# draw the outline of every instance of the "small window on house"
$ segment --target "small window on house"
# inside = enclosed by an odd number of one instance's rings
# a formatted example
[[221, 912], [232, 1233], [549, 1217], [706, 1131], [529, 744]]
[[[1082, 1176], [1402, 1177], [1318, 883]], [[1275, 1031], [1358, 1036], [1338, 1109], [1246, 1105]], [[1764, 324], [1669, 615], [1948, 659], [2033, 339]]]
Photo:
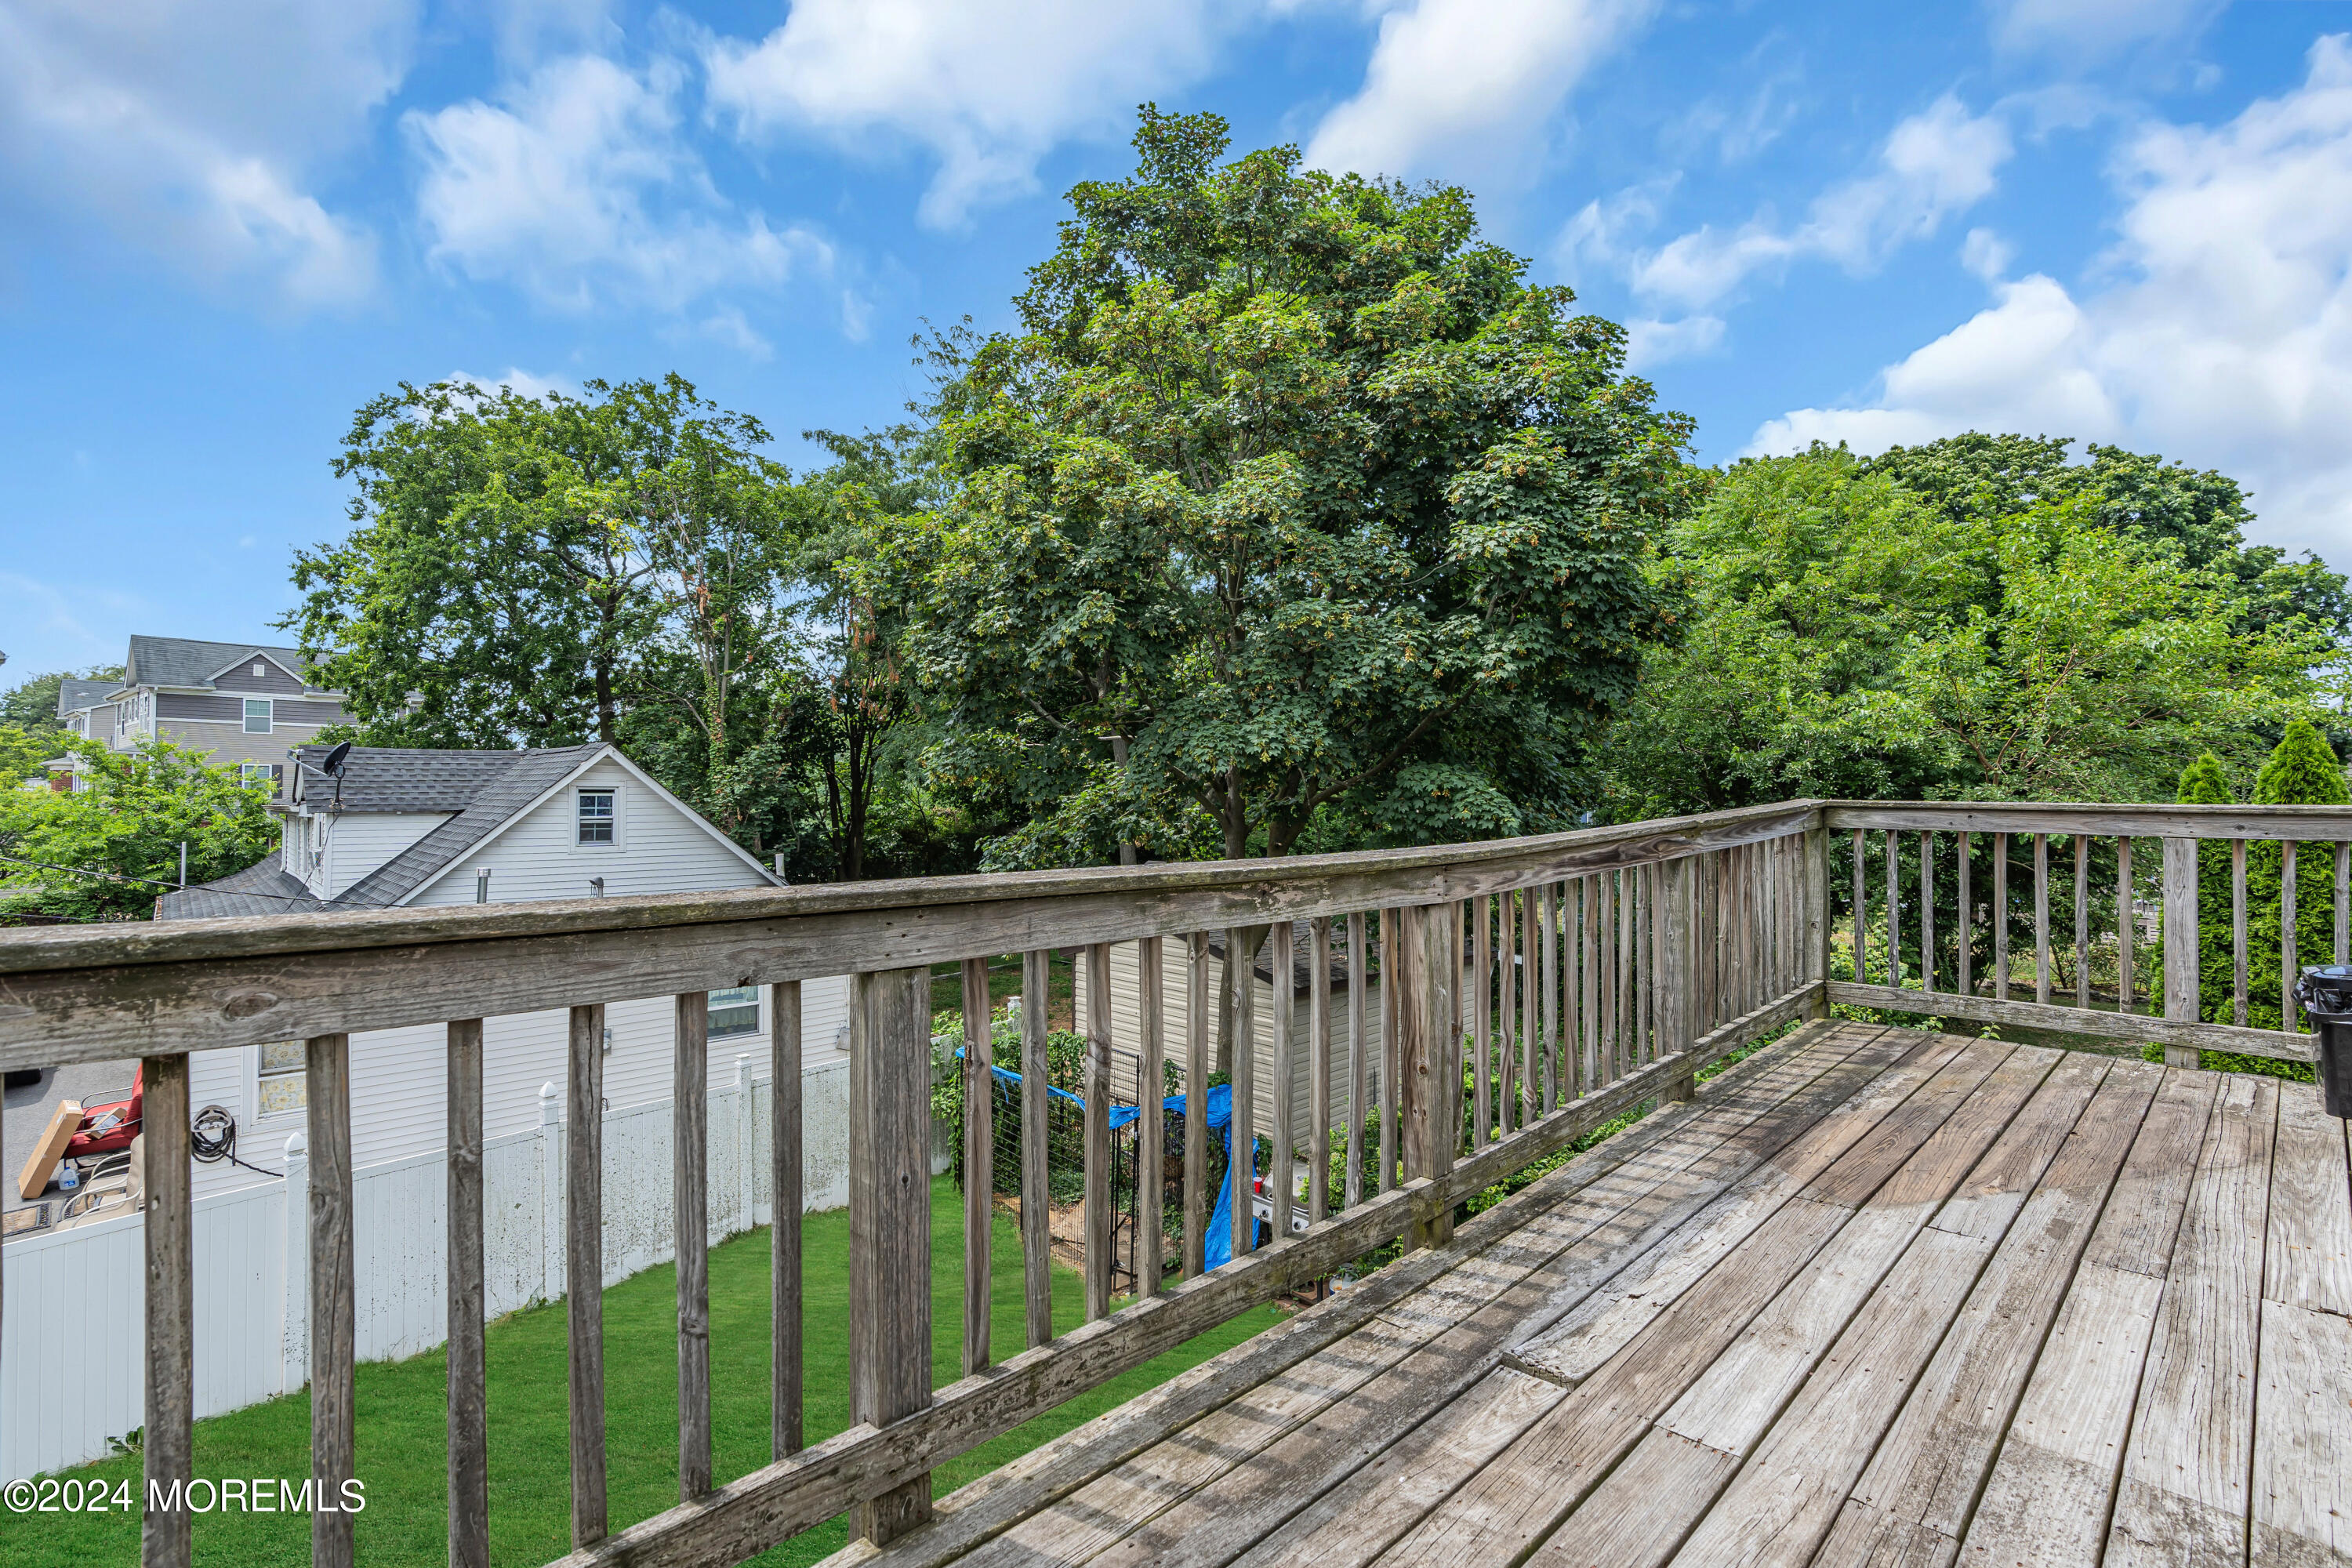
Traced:
[[760, 1024], [759, 987], [751, 986], [711, 991], [708, 995], [708, 1037], [712, 1039], [757, 1033]]
[[247, 698], [243, 702], [244, 732], [267, 734], [271, 732], [273, 721], [273, 700]]
[[303, 1111], [307, 1105], [306, 1079], [307, 1056], [304, 1041], [290, 1040], [263, 1044], [258, 1048], [257, 1114], [264, 1118]]
[[257, 784], [267, 784], [271, 782], [274, 773], [273, 765], [266, 763], [239, 763], [239, 780], [241, 784], [248, 786]]
[[605, 790], [581, 790], [578, 795], [578, 843], [585, 845], [592, 844], [609, 845], [615, 841], [614, 791]]
[[257, 679], [265, 676], [265, 665], [257, 660], [252, 667], [252, 675]]

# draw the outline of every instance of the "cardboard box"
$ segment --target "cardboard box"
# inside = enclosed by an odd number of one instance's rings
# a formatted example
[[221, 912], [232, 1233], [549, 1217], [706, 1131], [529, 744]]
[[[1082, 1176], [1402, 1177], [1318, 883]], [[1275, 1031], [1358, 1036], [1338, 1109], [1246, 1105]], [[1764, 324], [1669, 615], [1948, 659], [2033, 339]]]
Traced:
[[29, 1202], [40, 1196], [47, 1189], [69, 1141], [79, 1128], [84, 1110], [79, 1100], [62, 1100], [21, 1172], [18, 1184], [20, 1199]]

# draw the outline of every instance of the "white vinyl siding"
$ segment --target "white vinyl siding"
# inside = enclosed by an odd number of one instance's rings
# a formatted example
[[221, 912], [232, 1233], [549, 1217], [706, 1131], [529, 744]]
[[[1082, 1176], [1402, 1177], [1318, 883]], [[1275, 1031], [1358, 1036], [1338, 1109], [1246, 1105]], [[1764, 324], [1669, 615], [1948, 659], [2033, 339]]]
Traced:
[[[294, 874], [304, 876], [320, 897], [335, 898], [447, 820], [447, 814], [418, 812], [396, 813], [309, 813], [303, 819], [324, 854], [314, 877], [297, 866]], [[314, 789], [320, 781], [310, 781]]]
[[[1137, 943], [1114, 943], [1111, 950], [1111, 1035], [1114, 1050], [1114, 1099], [1132, 1103], [1135, 1094], [1134, 1077], [1142, 1042]], [[1181, 1089], [1190, 1025], [1189, 955], [1185, 938], [1161, 940], [1163, 1049]], [[1254, 976], [1254, 1072], [1260, 1128], [1271, 1127], [1274, 1079], [1273, 983]], [[1294, 1124], [1303, 1131], [1309, 1125], [1311, 1066], [1307, 1050], [1309, 998], [1303, 989], [1295, 995], [1291, 1023]], [[1349, 1011], [1344, 988], [1335, 985], [1332, 997], [1332, 1125], [1343, 1125], [1348, 1083]], [[1367, 1095], [1376, 1100], [1380, 1073], [1381, 993], [1376, 981], [1366, 992]], [[1087, 966], [1082, 953], [1076, 966], [1075, 1013], [1082, 1032], [1087, 1014]], [[1213, 1007], [1223, 994], [1223, 958], [1213, 952], [1207, 959]], [[1211, 1063], [1216, 1060], [1216, 1021], [1213, 1012], [1208, 1022]]]
[[[436, 1151], [446, 1146], [446, 1029], [429, 1025], [354, 1034], [351, 1047], [352, 1159], [360, 1166]], [[484, 1027], [484, 1132], [487, 1139], [531, 1129], [540, 1122], [541, 1087], [556, 1087], [559, 1113], [568, 1059], [568, 1014], [552, 1010], [487, 1019]], [[613, 1042], [604, 1062], [605, 1100], [613, 1109], [667, 1100], [673, 1088], [674, 1001], [661, 996], [609, 1004], [605, 1015]], [[257, 1055], [252, 1047], [195, 1053], [192, 1058], [192, 1104], [222, 1104], [237, 1119], [239, 1157], [269, 1172], [283, 1172], [286, 1138], [304, 1126], [304, 1117], [262, 1119], [247, 1092]], [[845, 1059], [848, 980], [837, 975], [803, 983], [804, 1068], [814, 1068]], [[763, 1071], [770, 1046], [763, 1028], [711, 1043], [710, 1082], [732, 1082], [737, 1056], [748, 1056]], [[196, 1194], [224, 1191], [268, 1179], [223, 1162], [195, 1168]], [[758, 1004], [764, 1026], [773, 998], [763, 995]]]
[[[470, 850], [410, 901], [420, 906], [473, 902], [476, 873], [483, 867], [494, 868], [490, 896], [498, 901], [590, 897], [589, 879], [602, 877], [605, 896], [712, 891], [767, 884], [745, 859], [651, 789], [637, 784], [617, 764], [599, 763], [490, 839]], [[578, 845], [577, 795], [582, 789], [614, 790], [618, 816], [615, 847]]]

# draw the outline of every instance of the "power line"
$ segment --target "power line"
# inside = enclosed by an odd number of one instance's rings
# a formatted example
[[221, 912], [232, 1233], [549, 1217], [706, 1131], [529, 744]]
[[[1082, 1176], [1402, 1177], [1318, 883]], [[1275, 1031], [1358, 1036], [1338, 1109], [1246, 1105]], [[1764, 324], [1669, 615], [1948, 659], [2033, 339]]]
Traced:
[[[160, 888], [172, 891], [189, 890], [181, 884], [93, 868], [79, 868], [35, 861], [0, 853], [0, 860], [16, 865], [114, 881]], [[239, 889], [235, 896], [278, 900], [282, 901], [317, 904], [323, 901], [306, 895], [284, 895], [254, 890]]]

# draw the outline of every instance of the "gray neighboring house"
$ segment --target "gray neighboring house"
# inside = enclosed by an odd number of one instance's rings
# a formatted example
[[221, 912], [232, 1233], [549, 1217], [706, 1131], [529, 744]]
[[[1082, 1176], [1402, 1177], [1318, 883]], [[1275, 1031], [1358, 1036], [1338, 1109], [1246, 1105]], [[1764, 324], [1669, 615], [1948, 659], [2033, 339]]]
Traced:
[[[345, 721], [341, 693], [311, 685], [299, 649], [280, 646], [135, 636], [131, 640], [121, 681], [69, 679], [60, 685], [58, 716], [68, 730], [123, 751], [146, 739], [163, 739], [206, 754], [215, 765], [236, 764], [249, 777], [261, 773], [281, 781], [289, 751], [313, 739], [323, 727]], [[71, 753], [48, 762], [53, 789], [80, 788]]]

